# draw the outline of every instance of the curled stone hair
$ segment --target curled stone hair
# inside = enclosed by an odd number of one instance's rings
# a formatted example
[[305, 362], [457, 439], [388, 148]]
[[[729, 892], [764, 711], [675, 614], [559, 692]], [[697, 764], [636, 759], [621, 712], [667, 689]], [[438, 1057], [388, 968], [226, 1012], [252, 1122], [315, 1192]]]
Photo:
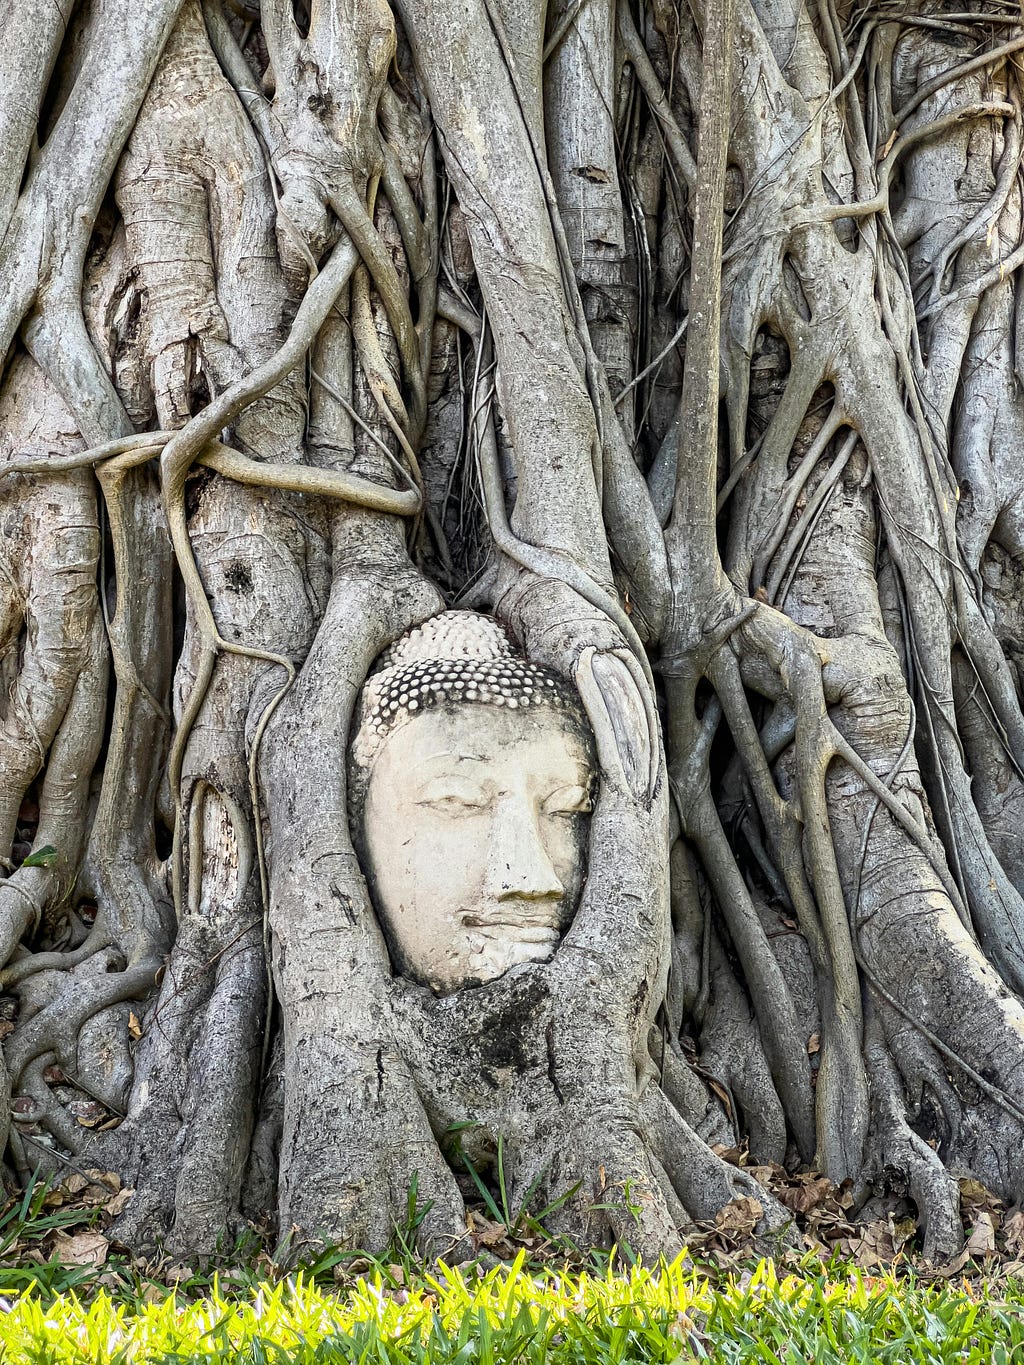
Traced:
[[518, 657], [502, 627], [494, 619], [474, 612], [453, 610], [442, 613], [407, 633], [382, 653], [362, 689], [356, 711], [348, 762], [349, 811], [354, 826], [360, 818], [373, 764], [389, 734], [422, 712], [449, 703], [499, 706], [511, 710], [545, 706], [562, 710], [573, 727], [589, 736], [589, 726], [576, 689], [559, 674]]

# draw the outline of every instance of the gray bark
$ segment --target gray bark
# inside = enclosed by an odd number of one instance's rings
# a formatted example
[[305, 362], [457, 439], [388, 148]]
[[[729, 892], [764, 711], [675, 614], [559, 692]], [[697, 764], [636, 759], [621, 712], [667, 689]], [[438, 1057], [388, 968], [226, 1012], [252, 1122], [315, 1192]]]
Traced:
[[[471, 1121], [463, 1147], [486, 1167], [500, 1146], [510, 1202], [558, 1203], [551, 1230], [657, 1255], [738, 1194], [759, 1197], [767, 1236], [786, 1213], [707, 1143], [747, 1141], [756, 1158], [814, 1165], [860, 1192], [897, 1171], [919, 1209], [928, 1256], [952, 1255], [959, 1239], [955, 1176], [968, 1173], [1019, 1201], [1024, 1051], [1024, 719], [1019, 661], [1024, 583], [1024, 398], [1021, 393], [1022, 27], [1002, 8], [904, 15], [820, 3], [489, 0], [265, 0], [252, 23], [216, 0], [150, 4], [130, 21], [108, 0], [39, 9], [25, 1], [0, 20], [0, 326], [6, 359], [0, 383], [0, 972], [14, 1011], [0, 1113], [11, 1179], [81, 1163], [114, 1165], [137, 1192], [119, 1226], [124, 1240], [203, 1253], [253, 1218], [294, 1239], [382, 1249], [417, 1197], [424, 1248], [463, 1254], [464, 1200], [447, 1132]], [[358, 691], [383, 647], [453, 602], [497, 614], [527, 656], [574, 680], [595, 734], [601, 776], [581, 905], [554, 958], [447, 996], [396, 975], [350, 835], [344, 757]], [[100, 1130], [77, 1122], [81, 1099], [100, 1105]]]

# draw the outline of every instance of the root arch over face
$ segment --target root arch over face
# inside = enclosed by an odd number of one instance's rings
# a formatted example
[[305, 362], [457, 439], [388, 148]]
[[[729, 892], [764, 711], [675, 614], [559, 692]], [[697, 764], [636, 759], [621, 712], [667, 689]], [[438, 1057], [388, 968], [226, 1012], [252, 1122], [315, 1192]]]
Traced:
[[[928, 1255], [953, 1254], [959, 1236], [954, 1171], [1019, 1200], [1024, 1046], [1024, 868], [1015, 825], [1022, 788], [1020, 358], [1021, 26], [1001, 9], [916, 15], [836, 7], [589, 0], [588, 4], [315, 0], [300, 26], [291, 4], [268, 0], [249, 18], [218, 0], [170, 0], [127, 29], [116, 4], [85, 0], [67, 32], [52, 15], [33, 41], [19, 15], [3, 20], [0, 180], [6, 364], [0, 382], [0, 969], [12, 1026], [3, 1044], [12, 1097], [8, 1165], [18, 1178], [82, 1163], [116, 1167], [136, 1191], [119, 1227], [125, 1240], [204, 1252], [247, 1219], [296, 1238], [381, 1248], [410, 1213], [425, 1247], [466, 1254], [463, 1153], [483, 1180], [500, 1157], [506, 1190], [574, 1239], [665, 1252], [732, 1198], [756, 1196], [765, 1237], [788, 1220], [782, 1207], [706, 1144], [747, 1142], [755, 1159], [815, 1166], [865, 1199], [873, 1179], [903, 1182], [919, 1211]], [[586, 708], [600, 770], [581, 903], [552, 956], [443, 993], [405, 976], [390, 955], [351, 835], [345, 759], [358, 693], [383, 649], [452, 605], [495, 614], [526, 657], [563, 675]]]

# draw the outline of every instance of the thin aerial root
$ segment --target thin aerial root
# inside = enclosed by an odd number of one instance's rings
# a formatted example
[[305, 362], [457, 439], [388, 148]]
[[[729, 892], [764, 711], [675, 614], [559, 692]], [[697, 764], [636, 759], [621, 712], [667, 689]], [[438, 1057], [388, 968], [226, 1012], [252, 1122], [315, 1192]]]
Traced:
[[489, 525], [496, 546], [514, 562], [538, 577], [564, 582], [617, 626], [640, 664], [648, 687], [655, 692], [654, 681], [646, 651], [625, 611], [616, 598], [593, 580], [577, 562], [561, 551], [531, 545], [516, 536], [510, 526], [505, 506], [492, 415], [481, 415], [477, 435], [481, 483]]
[[[845, 416], [836, 404], [792, 475], [783, 486], [776, 501], [766, 515], [768, 528], [766, 537], [755, 554], [752, 576], [754, 582], [761, 583], [767, 580], [767, 568], [783, 539], [799, 499], [820, 458], [845, 423]], [[852, 451], [856, 438], [852, 433], [843, 444]], [[768, 596], [773, 599], [774, 595], [769, 585]]]
[[1016, 38], [998, 47], [985, 52], [955, 67], [942, 72], [931, 80], [922, 84], [911, 98], [894, 114], [894, 122], [897, 127], [903, 124], [916, 109], [932, 95], [972, 73], [1002, 61], [1006, 57], [1024, 49], [1024, 38]]
[[[805, 550], [833, 491], [846, 468], [859, 440], [859, 433], [851, 432], [846, 438], [832, 463], [811, 497], [800, 519], [775, 559], [767, 579], [766, 589], [769, 600], [782, 609]], [[772, 548], [773, 556], [778, 548], [781, 535]]]
[[965, 923], [966, 909], [958, 887], [941, 852], [936, 846], [925, 826], [919, 822], [893, 792], [861, 758], [837, 728], [829, 721], [831, 743], [835, 752], [867, 785], [925, 857], [941, 882], [946, 893], [961, 919]]
[[674, 168], [692, 193], [697, 183], [697, 166], [673, 113], [669, 102], [634, 24], [627, 0], [618, 0], [617, 9], [619, 34], [626, 54], [660, 127]]
[[[347, 471], [305, 465], [277, 464], [252, 459], [214, 439], [196, 456], [195, 463], [243, 485], [263, 489], [270, 488], [345, 501], [364, 508], [399, 516], [413, 516], [420, 510], [420, 494], [414, 485], [400, 491]], [[69, 456], [36, 459], [21, 457], [0, 465], [0, 476], [64, 471], [89, 467], [101, 467], [117, 458], [119, 470], [126, 470], [141, 466], [158, 457], [168, 444], [181, 433], [170, 431], [155, 431], [115, 440]], [[400, 465], [395, 469], [409, 481]]]
[[[888, 213], [890, 204], [890, 190], [893, 173], [899, 160], [915, 146], [972, 119], [991, 117], [1014, 118], [1017, 112], [1014, 106], [1004, 101], [974, 102], [961, 106], [952, 112], [914, 129], [896, 143], [880, 165], [878, 178], [879, 188], [877, 194], [871, 199], [853, 203], [825, 204], [818, 207], [816, 222], [831, 222]], [[952, 296], [945, 296], [944, 302], [951, 301]]]
[[371, 391], [382, 410], [388, 410], [396, 416], [407, 432], [410, 428], [410, 418], [398, 387], [391, 374], [373, 318], [370, 301], [369, 274], [364, 266], [359, 266], [354, 273], [352, 283], [352, 311], [351, 322], [353, 338]]
[[685, 832], [699, 855], [713, 893], [729, 929], [758, 1019], [763, 1021], [763, 1041], [773, 1079], [804, 1160], [811, 1160], [814, 1148], [814, 1125], [810, 1067], [806, 1048], [788, 984], [753, 905], [750, 894], [729, 847], [718, 814], [706, 784], [706, 776], [686, 783], [685, 791], [681, 790], [678, 775], [671, 778]]
[[426, 421], [426, 381], [422, 372], [419, 342], [404, 289], [382, 239], [353, 185], [346, 185], [338, 194], [331, 196], [331, 204], [358, 249], [380, 295], [397, 341], [404, 371], [412, 392], [410, 433], [418, 443]]

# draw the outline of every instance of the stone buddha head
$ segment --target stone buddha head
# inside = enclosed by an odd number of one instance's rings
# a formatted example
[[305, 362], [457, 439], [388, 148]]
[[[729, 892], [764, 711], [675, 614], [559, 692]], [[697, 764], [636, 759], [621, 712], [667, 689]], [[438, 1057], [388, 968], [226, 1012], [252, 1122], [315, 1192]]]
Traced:
[[562, 676], [517, 657], [498, 622], [474, 612], [448, 611], [413, 630], [383, 654], [361, 693], [349, 756], [349, 790], [353, 832], [396, 971], [443, 993], [494, 979], [520, 963], [548, 961], [575, 912], [584, 876], [595, 762], [592, 736], [576, 691]]

